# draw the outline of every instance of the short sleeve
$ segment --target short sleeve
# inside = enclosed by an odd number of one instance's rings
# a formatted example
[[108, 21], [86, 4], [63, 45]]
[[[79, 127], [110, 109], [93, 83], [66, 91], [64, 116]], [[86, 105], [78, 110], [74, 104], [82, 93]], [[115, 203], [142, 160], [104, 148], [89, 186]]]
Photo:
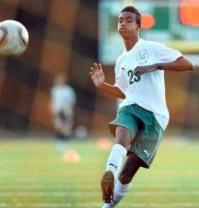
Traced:
[[178, 51], [174, 49], [170, 48], [164, 44], [160, 43], [158, 43], [154, 45], [154, 51], [156, 59], [159, 60], [160, 63], [163, 63], [175, 61], [176, 59], [182, 56], [181, 52]]

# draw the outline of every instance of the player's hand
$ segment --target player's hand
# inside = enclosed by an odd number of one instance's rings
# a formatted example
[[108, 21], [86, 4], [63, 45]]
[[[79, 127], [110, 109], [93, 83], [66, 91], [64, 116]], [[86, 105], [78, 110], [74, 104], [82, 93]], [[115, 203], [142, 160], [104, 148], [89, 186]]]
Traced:
[[142, 74], [155, 71], [158, 69], [153, 65], [150, 66], [137, 66], [134, 70], [134, 74], [135, 76], [140, 77]]
[[92, 67], [91, 65], [90, 71], [90, 75], [93, 82], [96, 87], [98, 87], [102, 86], [105, 82], [105, 75], [102, 69], [102, 65], [99, 63], [100, 64], [94, 63]]

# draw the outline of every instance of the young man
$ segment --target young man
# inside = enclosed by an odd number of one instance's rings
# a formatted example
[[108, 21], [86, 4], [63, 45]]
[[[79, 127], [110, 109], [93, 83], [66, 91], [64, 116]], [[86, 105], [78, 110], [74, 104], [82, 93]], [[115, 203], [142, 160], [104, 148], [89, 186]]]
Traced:
[[69, 138], [70, 138], [72, 133], [73, 121], [74, 109], [76, 101], [76, 95], [74, 89], [66, 83], [66, 78], [67, 78], [65, 74], [60, 74], [56, 75], [54, 80], [54, 84], [51, 90], [51, 110], [50, 108], [53, 118], [53, 122], [55, 129], [56, 133], [56, 137], [58, 140], [58, 150], [64, 152], [66, 143]]
[[[193, 68], [192, 64], [182, 56], [180, 52], [172, 49], [160, 43], [144, 40], [139, 38], [139, 32], [141, 24], [141, 16], [138, 10], [132, 6], [128, 6], [123, 9], [119, 15], [118, 20], [118, 31], [122, 38], [126, 49], [117, 59], [115, 67], [115, 73], [116, 81], [114, 85], [109, 84], [105, 81], [105, 77], [101, 64], [95, 63], [91, 68], [90, 74], [93, 82], [96, 87], [105, 92], [110, 94], [116, 98], [122, 98], [124, 99], [120, 106], [114, 121], [110, 123], [110, 127], [111, 131], [115, 137], [115, 143], [112, 148], [107, 162], [106, 169], [101, 181], [102, 195], [104, 202], [103, 208], [110, 208], [115, 206], [126, 194], [129, 189], [132, 178], [140, 167], [149, 168], [153, 160], [162, 138], [163, 132], [168, 124], [169, 116], [166, 104], [165, 97], [164, 71], [191, 71]], [[126, 161], [122, 167], [122, 161], [126, 156]]]

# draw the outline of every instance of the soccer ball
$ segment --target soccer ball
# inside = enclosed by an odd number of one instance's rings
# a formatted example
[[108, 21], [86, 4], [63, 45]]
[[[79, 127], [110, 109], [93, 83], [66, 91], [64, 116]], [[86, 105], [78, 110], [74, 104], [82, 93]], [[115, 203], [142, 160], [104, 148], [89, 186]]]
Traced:
[[29, 35], [27, 30], [24, 25], [23, 26], [20, 22], [12, 20], [6, 20], [1, 22], [0, 23], [0, 55], [19, 55], [23, 53], [27, 47], [29, 39]]

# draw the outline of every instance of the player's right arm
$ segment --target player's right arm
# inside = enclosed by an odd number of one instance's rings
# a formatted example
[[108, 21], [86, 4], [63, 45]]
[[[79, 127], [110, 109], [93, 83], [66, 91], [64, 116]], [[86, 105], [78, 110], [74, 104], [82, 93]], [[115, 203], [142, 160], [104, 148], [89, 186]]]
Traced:
[[110, 84], [105, 81], [105, 75], [102, 69], [102, 65], [100, 64], [95, 63], [90, 69], [90, 75], [93, 82], [96, 87], [106, 93], [107, 93], [112, 96], [116, 98], [120, 98], [124, 99], [125, 97], [125, 96], [120, 89], [116, 86]]

